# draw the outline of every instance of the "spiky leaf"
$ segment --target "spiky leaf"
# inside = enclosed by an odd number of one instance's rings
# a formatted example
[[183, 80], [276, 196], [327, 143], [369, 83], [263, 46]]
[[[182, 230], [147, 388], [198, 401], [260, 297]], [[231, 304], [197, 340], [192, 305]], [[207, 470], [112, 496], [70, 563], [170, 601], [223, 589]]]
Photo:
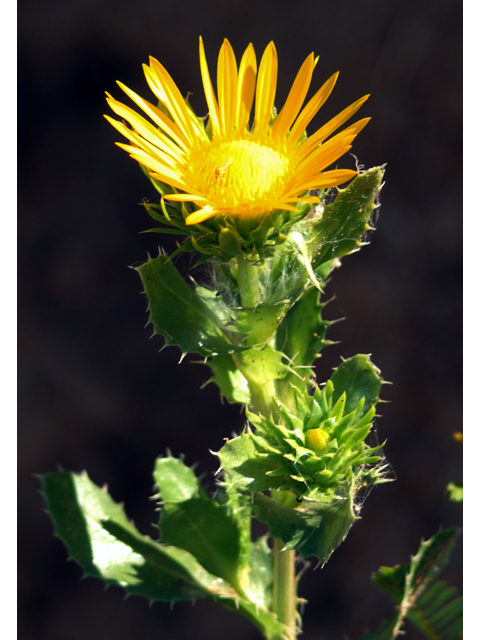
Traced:
[[270, 535], [283, 540], [286, 549], [295, 549], [304, 557], [315, 556], [321, 564], [327, 562], [333, 552], [345, 538], [356, 517], [353, 511], [351, 495], [331, 503], [310, 502], [305, 501], [295, 509], [283, 506], [261, 493], [256, 493], [253, 498], [256, 508], [255, 517], [269, 526]]
[[[174, 601], [205, 597], [216, 601], [224, 606], [245, 616], [257, 626], [268, 640], [288, 640], [287, 628], [277, 620], [276, 616], [258, 603], [245, 600], [224, 580], [207, 572], [190, 553], [180, 548], [156, 543], [139, 533], [133, 524], [129, 522], [121, 506], [115, 503], [106, 491], [95, 485], [85, 474], [79, 475], [66, 472], [59, 472], [44, 475], [43, 486], [49, 512], [54, 522], [57, 534], [67, 546], [70, 557], [82, 566], [86, 575], [101, 578], [104, 582], [122, 587], [129, 593], [144, 596], [151, 600]], [[254, 593], [258, 592], [268, 582], [268, 578], [261, 581], [257, 574], [264, 574], [267, 565], [260, 551], [252, 555], [251, 561]]]
[[164, 335], [166, 345], [178, 345], [183, 353], [199, 353], [204, 356], [208, 356], [220, 353], [228, 353], [240, 348], [226, 330], [223, 320], [198, 294], [189, 287], [167, 256], [159, 255], [136, 269], [141, 277], [149, 303], [148, 308], [150, 313], [149, 320], [153, 325], [155, 333]]
[[360, 414], [362, 416], [366, 414], [378, 401], [382, 381], [377, 368], [371, 363], [368, 355], [359, 354], [351, 358], [343, 361], [335, 370], [331, 378], [334, 388], [333, 401], [336, 402], [345, 391], [346, 399], [345, 413], [349, 413], [354, 410], [363, 397], [364, 404]]
[[203, 495], [203, 491], [192, 470], [180, 460], [170, 457], [157, 459], [154, 472], [154, 478], [162, 503], [160, 518], [160, 532], [162, 541], [183, 549], [191, 553], [208, 572], [218, 576], [229, 582], [244, 599], [252, 601], [263, 606], [268, 598], [265, 593], [259, 593], [259, 582], [254, 590], [250, 582], [251, 557], [250, 510], [249, 500], [242, 497], [233, 490], [222, 496], [220, 501]]
[[338, 190], [338, 194], [333, 203], [325, 206], [320, 220], [312, 224], [312, 232], [315, 239], [316, 247], [314, 254], [313, 269], [334, 258], [339, 258], [351, 253], [360, 247], [363, 234], [369, 229], [369, 220], [375, 206], [375, 202], [380, 192], [383, 176], [383, 167], [376, 167], [358, 175], [347, 188]]
[[306, 291], [289, 311], [277, 333], [277, 348], [283, 351], [288, 358], [293, 362], [294, 366], [311, 366], [321, 350], [325, 345], [325, 336], [328, 324], [320, 318], [322, 306], [319, 301], [319, 291], [313, 286]]
[[196, 560], [184, 550], [158, 544], [138, 532], [134, 525], [129, 522], [122, 507], [114, 502], [107, 492], [98, 487], [85, 475], [78, 475], [66, 472], [45, 474], [43, 482], [48, 508], [55, 524], [57, 533], [67, 546], [71, 557], [83, 566], [86, 575], [102, 578], [105, 582], [123, 587], [130, 593], [145, 596], [153, 600], [165, 600], [170, 601], [197, 598], [205, 595], [235, 597], [231, 587], [206, 572]]
[[419, 550], [408, 565], [398, 565], [394, 567], [381, 567], [372, 577], [373, 582], [392, 596], [397, 606], [395, 615], [375, 632], [370, 632], [363, 636], [361, 640], [393, 640], [401, 633], [405, 620], [409, 620], [423, 632], [430, 640], [458, 640], [462, 637], [463, 611], [462, 598], [457, 597], [456, 590], [447, 586], [443, 581], [433, 582], [448, 561], [453, 545], [458, 534], [456, 529], [441, 530], [428, 540], [421, 543]]

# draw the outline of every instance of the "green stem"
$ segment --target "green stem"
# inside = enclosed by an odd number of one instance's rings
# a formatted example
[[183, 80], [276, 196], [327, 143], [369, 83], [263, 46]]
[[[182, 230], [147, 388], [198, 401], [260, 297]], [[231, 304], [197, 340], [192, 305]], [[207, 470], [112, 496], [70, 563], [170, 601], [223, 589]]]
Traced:
[[243, 363], [240, 355], [232, 352], [231, 356], [235, 365], [246, 379], [248, 383], [251, 396], [250, 408], [259, 412], [268, 417], [276, 407], [273, 401], [276, 393], [274, 382], [273, 380], [266, 380], [260, 382], [256, 378], [252, 376], [249, 367]]
[[284, 544], [280, 539], [274, 539], [273, 555], [274, 559], [273, 607], [272, 608], [273, 612], [277, 614], [278, 620], [284, 624], [289, 629], [288, 640], [296, 640], [296, 614], [297, 604], [295, 568], [295, 550], [288, 550], [282, 551]]
[[237, 274], [237, 280], [240, 292], [242, 307], [247, 308], [254, 308], [260, 303], [259, 274], [259, 268], [246, 261], [241, 255], [236, 258], [238, 267]]

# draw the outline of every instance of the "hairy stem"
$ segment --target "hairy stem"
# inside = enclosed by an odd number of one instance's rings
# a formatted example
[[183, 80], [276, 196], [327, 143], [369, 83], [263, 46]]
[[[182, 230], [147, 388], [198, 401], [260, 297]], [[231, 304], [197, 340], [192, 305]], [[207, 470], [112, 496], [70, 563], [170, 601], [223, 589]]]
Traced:
[[273, 604], [273, 612], [277, 614], [279, 621], [286, 625], [289, 630], [288, 640], [296, 640], [296, 606], [297, 602], [295, 568], [295, 550], [288, 550], [282, 551], [284, 544], [280, 539], [274, 539], [274, 545], [273, 549], [274, 563]]
[[258, 267], [250, 264], [241, 256], [236, 257], [238, 269], [237, 274], [237, 279], [240, 292], [242, 307], [247, 308], [255, 308], [260, 302], [259, 277], [258, 279], [259, 271]]

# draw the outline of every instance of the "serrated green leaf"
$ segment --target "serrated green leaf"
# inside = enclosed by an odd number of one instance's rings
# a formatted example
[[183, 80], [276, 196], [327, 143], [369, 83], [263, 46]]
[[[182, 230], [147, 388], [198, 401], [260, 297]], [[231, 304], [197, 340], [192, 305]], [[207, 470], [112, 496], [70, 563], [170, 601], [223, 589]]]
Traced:
[[295, 366], [311, 366], [325, 344], [324, 340], [328, 324], [322, 321], [321, 314], [322, 306], [319, 301], [320, 294], [317, 288], [312, 287], [304, 293], [288, 312], [278, 330], [276, 340], [277, 348], [285, 353]]
[[185, 232], [180, 229], [171, 228], [165, 227], [154, 227], [156, 228], [151, 228], [146, 230], [140, 233], [161, 233], [165, 234], [182, 235], [187, 235]]
[[86, 575], [102, 578], [105, 582], [123, 587], [129, 592], [156, 600], [170, 601], [210, 596], [235, 597], [231, 587], [205, 571], [191, 555], [182, 550], [158, 544], [138, 532], [128, 520], [121, 506], [115, 503], [106, 491], [99, 488], [85, 475], [78, 475], [65, 472], [44, 475], [43, 484], [49, 512], [54, 521], [57, 533], [67, 546], [71, 557], [83, 566]]
[[271, 606], [273, 579], [273, 561], [271, 551], [268, 545], [268, 534], [257, 539], [251, 546], [249, 563], [250, 567], [250, 583], [252, 591], [256, 594], [258, 599], [261, 599], [265, 607], [270, 608]]
[[258, 593], [258, 580], [255, 591], [251, 585], [250, 577], [251, 563], [251, 549], [250, 500], [231, 489], [224, 495], [220, 494], [219, 501], [205, 496], [199, 482], [191, 469], [180, 460], [169, 457], [157, 459], [153, 476], [163, 503], [160, 515], [160, 532], [162, 541], [185, 550], [192, 554], [208, 572], [223, 578], [233, 586], [242, 598], [263, 606], [267, 597], [265, 593]]
[[347, 255], [359, 248], [361, 237], [369, 227], [368, 223], [375, 205], [375, 201], [380, 191], [383, 177], [383, 167], [375, 167], [357, 176], [346, 189], [340, 189], [336, 198], [333, 203], [325, 206], [321, 219], [312, 225], [312, 232], [317, 246], [314, 253], [313, 267], [315, 269], [327, 261]]
[[[262, 632], [268, 640], [288, 640], [287, 628], [278, 621], [275, 615], [258, 604], [244, 600], [222, 579], [207, 572], [190, 553], [182, 549], [156, 543], [141, 534], [128, 520], [121, 506], [113, 501], [106, 491], [98, 487], [85, 475], [58, 472], [44, 475], [43, 486], [49, 512], [54, 522], [57, 534], [67, 546], [70, 557], [83, 566], [86, 575], [100, 578], [106, 583], [123, 587], [129, 593], [144, 596], [151, 600], [170, 601], [193, 599], [204, 597], [217, 601], [224, 606], [249, 618]], [[262, 559], [259, 563], [262, 572]]]
[[160, 532], [162, 541], [185, 550], [192, 554], [207, 571], [225, 579], [233, 585], [238, 586], [239, 578], [238, 574], [242, 548], [240, 542], [241, 532], [237, 519], [228, 513], [228, 506], [219, 504], [213, 499], [200, 495], [200, 485], [192, 469], [178, 459], [169, 457], [157, 459], [154, 472], [154, 479], [159, 491], [163, 504], [160, 514]]
[[195, 497], [183, 502], [167, 503], [161, 511], [160, 522], [160, 531], [162, 541], [185, 550], [192, 554], [208, 572], [221, 577], [234, 586], [238, 586], [239, 578], [237, 571], [240, 557], [240, 532], [236, 522], [227, 512], [225, 506], [220, 505], [210, 498]]
[[266, 475], [272, 468], [271, 462], [259, 454], [255, 446], [254, 439], [253, 440], [247, 432], [238, 437], [227, 441], [217, 454], [220, 460], [221, 467], [228, 470], [228, 481], [238, 488], [251, 491], [261, 491], [273, 488], [280, 487], [283, 483], [282, 479], [273, 478]]
[[276, 614], [258, 607], [258, 605], [241, 600], [237, 602], [225, 599], [226, 600], [218, 600], [221, 604], [232, 611], [241, 613], [255, 624], [262, 632], [267, 640], [290, 640], [291, 636], [291, 631], [282, 623], [278, 621]]
[[343, 361], [335, 370], [330, 380], [334, 385], [333, 401], [335, 404], [340, 397], [345, 391], [346, 395], [345, 415], [355, 410], [359, 402], [364, 398], [365, 402], [357, 417], [363, 417], [378, 401], [382, 381], [379, 375], [379, 370], [371, 363], [368, 355], [359, 354], [351, 358]]
[[199, 295], [188, 286], [167, 256], [159, 255], [136, 269], [141, 277], [149, 302], [150, 321], [153, 325], [155, 333], [164, 335], [166, 345], [178, 345], [183, 353], [199, 353], [204, 356], [214, 355], [220, 353], [228, 353], [240, 348], [225, 331], [221, 320]]
[[392, 596], [397, 604], [396, 615], [376, 632], [366, 634], [361, 640], [394, 640], [401, 632], [405, 619], [413, 623], [432, 640], [460, 640], [462, 627], [463, 606], [462, 599], [456, 597], [456, 590], [449, 587], [443, 582], [432, 583], [446, 564], [458, 533], [456, 529], [441, 530], [428, 540], [421, 543], [419, 550], [408, 565], [391, 567], [382, 567], [372, 577], [373, 582]]
[[167, 503], [178, 503], [196, 497], [200, 496], [201, 491], [199, 482], [192, 469], [186, 465], [179, 459], [170, 456], [156, 459], [153, 476], [155, 484], [158, 489], [161, 500]]
[[271, 535], [282, 540], [286, 549], [295, 549], [305, 558], [315, 555], [321, 564], [327, 562], [333, 552], [343, 541], [356, 518], [353, 511], [351, 497], [330, 503], [324, 503], [305, 501], [294, 509], [283, 506], [261, 493], [256, 493], [253, 498], [255, 507], [255, 518], [268, 525]]

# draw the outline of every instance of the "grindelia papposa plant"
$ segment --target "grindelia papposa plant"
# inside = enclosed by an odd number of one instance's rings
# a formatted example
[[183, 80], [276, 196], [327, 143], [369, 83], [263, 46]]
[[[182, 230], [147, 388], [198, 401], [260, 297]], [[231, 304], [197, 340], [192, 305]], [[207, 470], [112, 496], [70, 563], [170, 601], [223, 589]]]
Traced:
[[[216, 93], [212, 84], [201, 38], [200, 65], [209, 117], [197, 117], [163, 66], [153, 57], [143, 71], [156, 100], [150, 103], [122, 84], [118, 85], [143, 114], [108, 95], [107, 103], [121, 120], [105, 117], [128, 141], [119, 145], [138, 162], [160, 195], [159, 202], [144, 205], [158, 226], [149, 231], [178, 235], [177, 249], [170, 257], [163, 252], [137, 268], [148, 300], [149, 321], [168, 345], [177, 345], [183, 352], [203, 355], [222, 396], [245, 407], [247, 422], [243, 434], [227, 441], [217, 454], [220, 462], [219, 490], [209, 497], [192, 470], [174, 456], [158, 457], [153, 474], [160, 504], [159, 541], [140, 535], [118, 504], [84, 475], [62, 472], [45, 475], [43, 488], [58, 534], [87, 574], [124, 587], [128, 592], [163, 601], [210, 598], [249, 617], [269, 640], [294, 640], [301, 627], [297, 595], [296, 558], [313, 556], [323, 565], [346, 536], [359, 513], [358, 492], [388, 479], [381, 445], [368, 443], [383, 379], [366, 354], [342, 360], [328, 381], [318, 384], [313, 366], [321, 350], [329, 344], [322, 295], [326, 282], [343, 257], [362, 247], [382, 186], [383, 166], [362, 172], [333, 168], [368, 121], [367, 117], [341, 129], [369, 97], [363, 96], [309, 136], [306, 129], [332, 91], [339, 74], [331, 76], [304, 106], [317, 60], [311, 53], [301, 67], [281, 111], [274, 108], [278, 59], [273, 42], [267, 46], [258, 67], [253, 47], [249, 44], [238, 66], [231, 45], [225, 39], [218, 58]], [[401, 626], [416, 597], [432, 575], [427, 570], [418, 582], [419, 569], [440, 549], [445, 558], [455, 534], [423, 544], [416, 564], [379, 577], [400, 595], [398, 615], [372, 638], [394, 638]], [[207, 261], [211, 278], [206, 284], [188, 285], [172, 261], [182, 252], [197, 252], [196, 266]], [[251, 540], [252, 517], [266, 524], [273, 542], [266, 536]]]

